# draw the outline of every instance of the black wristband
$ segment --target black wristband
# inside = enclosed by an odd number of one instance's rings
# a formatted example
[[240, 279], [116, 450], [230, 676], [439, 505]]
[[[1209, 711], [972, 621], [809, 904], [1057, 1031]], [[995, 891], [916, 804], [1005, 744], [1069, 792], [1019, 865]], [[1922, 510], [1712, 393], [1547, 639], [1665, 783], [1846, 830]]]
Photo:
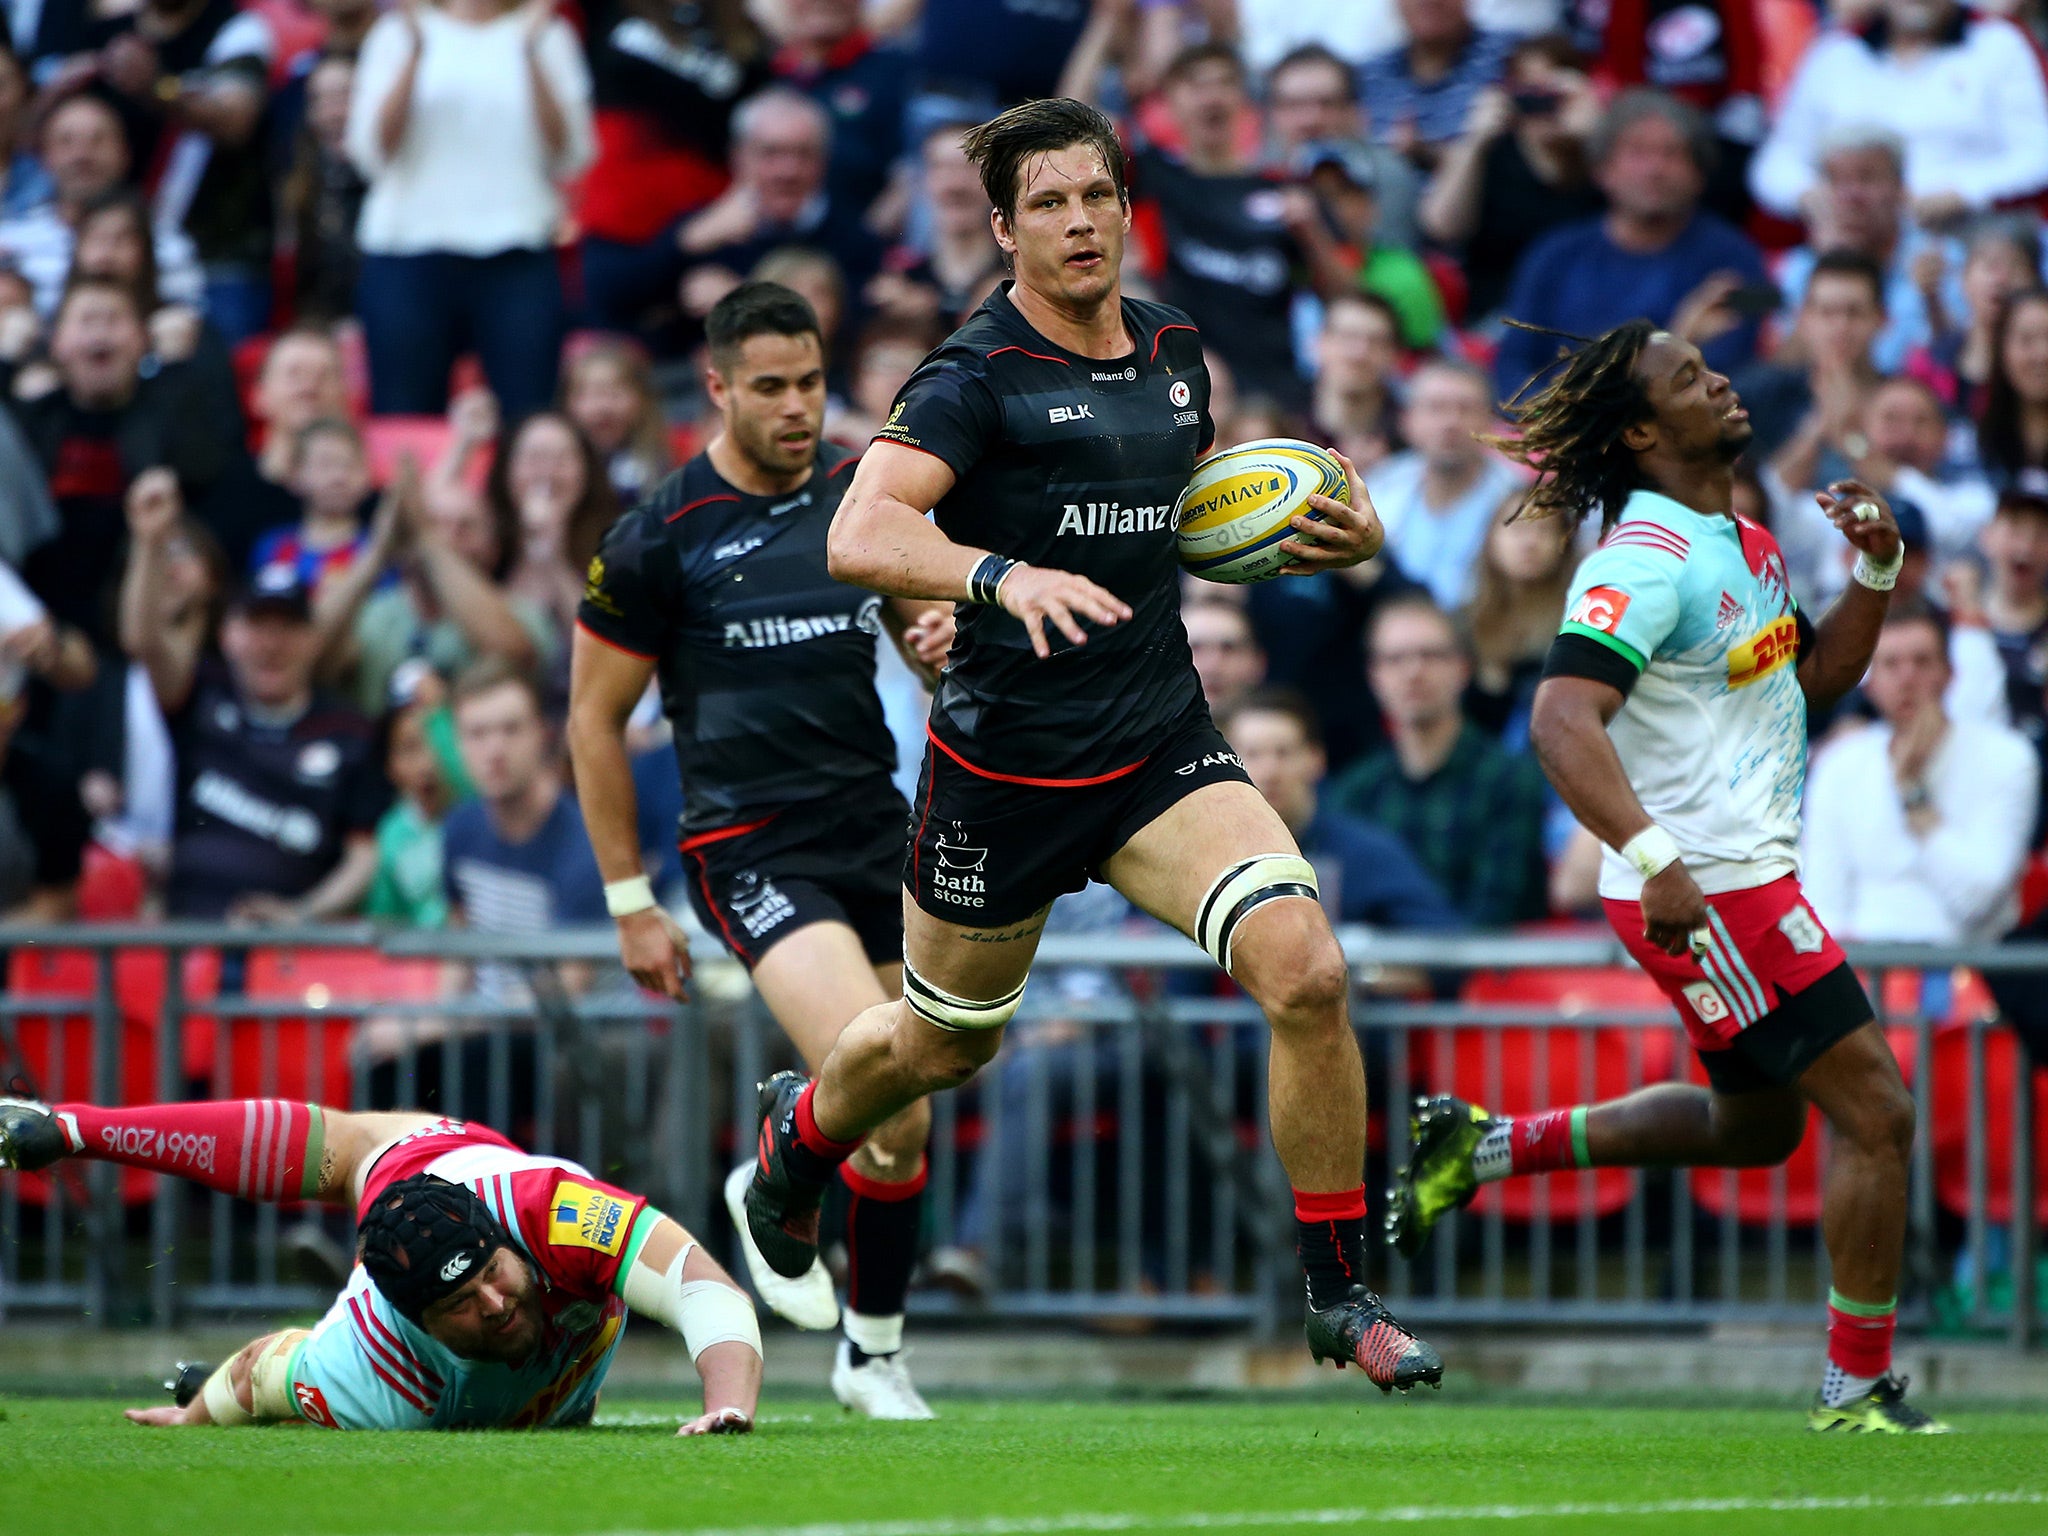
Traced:
[[973, 603], [992, 606], [998, 604], [998, 590], [1003, 579], [1019, 562], [991, 553], [980, 561], [967, 578], [967, 600]]

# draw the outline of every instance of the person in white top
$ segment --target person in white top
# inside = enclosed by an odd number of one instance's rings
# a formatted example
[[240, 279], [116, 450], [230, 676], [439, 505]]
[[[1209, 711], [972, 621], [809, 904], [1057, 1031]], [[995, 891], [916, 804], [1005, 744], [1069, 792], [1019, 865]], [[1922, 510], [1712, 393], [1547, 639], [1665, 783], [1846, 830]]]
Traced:
[[1995, 204], [2033, 195], [2048, 186], [2048, 94], [2039, 60], [2023, 31], [1997, 17], [1968, 18], [1951, 0], [1883, 0], [1877, 25], [1867, 37], [1841, 29], [1824, 33], [1806, 52], [1771, 131], [1748, 169], [1751, 188], [1759, 203], [1780, 216], [1801, 216], [1817, 189], [1821, 147], [1833, 131], [1853, 122], [1891, 129], [1905, 146], [1905, 176], [1913, 215], [1922, 226], [1943, 226]]
[[553, 396], [564, 320], [554, 244], [564, 211], [561, 188], [590, 162], [593, 150], [589, 76], [575, 35], [544, 0], [511, 7], [498, 0], [444, 0], [437, 4], [404, 3], [371, 26], [358, 65], [345, 140], [348, 152], [370, 183], [357, 230], [363, 261], [357, 301], [371, 364], [373, 412], [436, 415], [446, 407], [449, 370], [460, 350], [474, 349], [508, 419], [545, 405]]
[[2033, 749], [2017, 732], [1989, 722], [1950, 718], [1941, 701], [1950, 676], [1945, 621], [1926, 606], [1894, 606], [1881, 632], [1864, 689], [1881, 721], [1833, 743], [1820, 754], [1811, 773], [1800, 862], [1807, 896], [1822, 920], [1844, 938], [1949, 943], [1996, 941], [2017, 918], [2017, 885], [2036, 817], [2039, 767]]
[[1411, 450], [1390, 456], [1366, 475], [1365, 486], [1386, 527], [1387, 547], [1402, 571], [1427, 588], [1441, 608], [1456, 612], [1471, 594], [1478, 556], [1503, 500], [1527, 482], [1523, 472], [1483, 445], [1477, 436], [1494, 425], [1491, 385], [1482, 370], [1464, 362], [1436, 361], [1423, 365], [1413, 376], [1401, 422]]

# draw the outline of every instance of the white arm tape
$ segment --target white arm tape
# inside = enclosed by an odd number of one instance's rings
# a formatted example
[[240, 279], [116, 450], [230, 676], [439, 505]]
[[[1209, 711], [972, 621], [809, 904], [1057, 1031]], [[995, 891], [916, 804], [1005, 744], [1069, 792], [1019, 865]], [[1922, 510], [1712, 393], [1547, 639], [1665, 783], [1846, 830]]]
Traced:
[[209, 1376], [202, 1389], [201, 1396], [212, 1424], [230, 1427], [246, 1426], [255, 1422], [255, 1415], [241, 1406], [233, 1388], [231, 1375], [234, 1356]]
[[1653, 823], [1626, 843], [1618, 850], [1622, 857], [1633, 866], [1644, 879], [1650, 879], [1672, 864], [1679, 862], [1681, 855], [1678, 845], [1669, 832]]
[[605, 884], [604, 897], [609, 915], [615, 919], [654, 908], [657, 904], [649, 877], [643, 874]]
[[733, 1286], [721, 1281], [683, 1281], [683, 1271], [695, 1242], [685, 1243], [664, 1273], [637, 1259], [627, 1272], [622, 1295], [628, 1307], [658, 1320], [681, 1335], [694, 1364], [706, 1349], [725, 1342], [744, 1342], [758, 1356], [762, 1353], [757, 1316], [750, 1300]]
[[1902, 566], [1905, 551], [1902, 545], [1889, 562], [1881, 564], [1875, 562], [1866, 554], [1860, 552], [1852, 573], [1855, 581], [1871, 590], [1885, 592], [1893, 591]]

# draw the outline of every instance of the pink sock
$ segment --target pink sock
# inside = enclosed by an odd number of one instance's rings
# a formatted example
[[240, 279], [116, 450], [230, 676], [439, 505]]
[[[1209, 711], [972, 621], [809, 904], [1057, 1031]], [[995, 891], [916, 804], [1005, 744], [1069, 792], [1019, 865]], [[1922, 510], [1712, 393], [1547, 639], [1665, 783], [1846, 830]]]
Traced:
[[319, 1189], [324, 1141], [324, 1111], [318, 1106], [284, 1100], [232, 1100], [107, 1108], [74, 1102], [52, 1106], [64, 1124], [75, 1155], [178, 1176], [219, 1191], [262, 1202], [315, 1198]]

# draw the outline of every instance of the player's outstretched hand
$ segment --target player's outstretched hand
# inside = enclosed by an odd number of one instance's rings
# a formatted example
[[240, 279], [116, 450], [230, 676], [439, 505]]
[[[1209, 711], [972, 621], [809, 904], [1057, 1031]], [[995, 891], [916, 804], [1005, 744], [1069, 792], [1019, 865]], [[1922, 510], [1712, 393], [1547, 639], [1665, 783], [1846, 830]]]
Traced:
[[677, 1433], [679, 1437], [705, 1435], [739, 1435], [750, 1434], [754, 1427], [751, 1417], [739, 1408], [726, 1407], [707, 1412], [698, 1418], [682, 1425]]
[[687, 983], [693, 971], [687, 935], [658, 905], [616, 919], [621, 959], [636, 985], [679, 1001], [687, 1000]]
[[1051, 654], [1045, 627], [1048, 621], [1075, 646], [1085, 645], [1087, 637], [1080, 621], [1086, 619], [1107, 627], [1128, 619], [1133, 615], [1129, 606], [1086, 578], [1066, 572], [1019, 564], [1010, 571], [1000, 586], [1000, 605], [1024, 624], [1036, 655], [1043, 660]]
[[1896, 518], [1886, 498], [1862, 480], [1846, 479], [1833, 482], [1825, 489], [1815, 492], [1815, 499], [1830, 521], [1850, 544], [1879, 563], [1888, 563], [1899, 554], [1902, 542]]
[[1320, 515], [1313, 518], [1304, 513], [1291, 518], [1290, 525], [1305, 537], [1285, 539], [1278, 547], [1293, 558], [1281, 574], [1298, 576], [1359, 565], [1378, 554], [1384, 543], [1384, 530], [1352, 462], [1333, 447], [1328, 450], [1344, 468], [1351, 498], [1350, 504], [1319, 495], [1310, 495], [1307, 505]]
[[1708, 925], [1708, 909], [1700, 889], [1681, 863], [1673, 863], [1645, 882], [1641, 897], [1645, 939], [1653, 946], [1673, 956], [1684, 955], [1692, 945], [1694, 934]]
[[148, 1408], [132, 1408], [124, 1410], [124, 1417], [131, 1422], [146, 1427], [158, 1428], [167, 1427], [187, 1427], [193, 1422], [187, 1408], [170, 1405]]

